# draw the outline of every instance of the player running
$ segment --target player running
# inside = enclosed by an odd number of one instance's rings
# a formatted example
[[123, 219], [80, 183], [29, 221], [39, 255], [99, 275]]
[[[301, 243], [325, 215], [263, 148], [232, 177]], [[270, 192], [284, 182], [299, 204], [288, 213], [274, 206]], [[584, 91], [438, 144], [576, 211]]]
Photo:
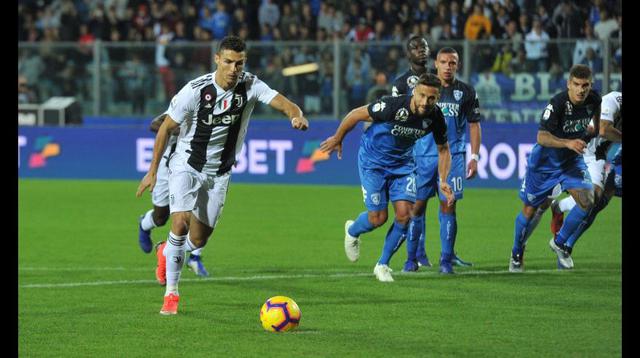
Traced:
[[[158, 169], [156, 184], [152, 193], [152, 200], [153, 208], [140, 216], [139, 225], [139, 236], [138, 241], [141, 249], [147, 254], [151, 251], [153, 244], [151, 237], [151, 231], [157, 227], [164, 226], [170, 216], [169, 202], [168, 166], [167, 160], [175, 150], [178, 136], [181, 128], [177, 127], [171, 134], [168, 141], [167, 148], [164, 153], [160, 162]], [[201, 253], [202, 249], [197, 249], [190, 252], [187, 265], [196, 275], [205, 277], [209, 275], [202, 261]], [[156, 255], [159, 262], [156, 269], [156, 279], [163, 287], [166, 283], [166, 274], [164, 260], [162, 253], [166, 241], [161, 241], [156, 244]], [[166, 116], [166, 112], [153, 119], [150, 125], [150, 130], [156, 134]]]
[[392, 255], [396, 251], [402, 237], [406, 234], [411, 214], [411, 208], [416, 196], [416, 179], [414, 175], [415, 167], [412, 152], [413, 147], [418, 139], [432, 132], [437, 147], [438, 155], [438, 172], [441, 177], [440, 188], [447, 198], [450, 205], [453, 201], [453, 194], [445, 179], [449, 173], [451, 157], [447, 137], [447, 129], [442, 112], [436, 104], [440, 96], [441, 82], [434, 74], [424, 74], [419, 77], [412, 93], [395, 97], [385, 96], [375, 102], [352, 110], [343, 120], [334, 134], [321, 143], [321, 150], [330, 154], [336, 150], [338, 159], [342, 158], [342, 140], [361, 121], [373, 122], [361, 137], [358, 158], [358, 165], [364, 200], [367, 211], [361, 213], [355, 221], [347, 220], [345, 224], [345, 252], [349, 261], [356, 262], [359, 257], [360, 235], [371, 231], [385, 223], [388, 217], [387, 209], [389, 200], [393, 203], [395, 215], [394, 221], [387, 233], [381, 256], [373, 270], [375, 277], [382, 282], [392, 282], [391, 270], [388, 266]]
[[[543, 112], [537, 136], [537, 142], [534, 146], [528, 160], [528, 165], [520, 192], [520, 197], [524, 204], [522, 211], [516, 218], [514, 240], [509, 266], [509, 272], [522, 272], [524, 268], [523, 257], [527, 239], [530, 233], [530, 223], [537, 208], [548, 199], [557, 183], [574, 198], [577, 204], [571, 211], [565, 220], [558, 234], [563, 246], [558, 246], [552, 238], [550, 242], [552, 249], [558, 253], [558, 264], [566, 269], [574, 266], [564, 243], [578, 228], [594, 204], [593, 186], [583, 156], [587, 143], [594, 135], [586, 130], [593, 118], [600, 118], [601, 97], [592, 89], [592, 73], [589, 67], [582, 65], [574, 65], [570, 70], [566, 90], [554, 96]], [[599, 120], [594, 122], [594, 133], [599, 133]]]
[[221, 40], [214, 56], [217, 70], [199, 77], [187, 83], [172, 100], [167, 112], [167, 118], [162, 124], [157, 133], [150, 169], [141, 181], [136, 194], [140, 196], [148, 187], [152, 192], [156, 182], [159, 164], [171, 132], [178, 127], [182, 126], [174, 154], [169, 159], [169, 182], [171, 229], [163, 252], [166, 259], [166, 288], [163, 305], [160, 313], [164, 315], [177, 314], [179, 299], [178, 284], [184, 261], [186, 246], [193, 250], [205, 246], [214, 229], [223, 208], [230, 179], [231, 169], [242, 146], [252, 111], [257, 101], [267, 104], [283, 113], [289, 118], [294, 129], [306, 130], [309, 123], [298, 106], [260, 80], [254, 75], [243, 70], [247, 60], [245, 42], [237, 36], [227, 36]]

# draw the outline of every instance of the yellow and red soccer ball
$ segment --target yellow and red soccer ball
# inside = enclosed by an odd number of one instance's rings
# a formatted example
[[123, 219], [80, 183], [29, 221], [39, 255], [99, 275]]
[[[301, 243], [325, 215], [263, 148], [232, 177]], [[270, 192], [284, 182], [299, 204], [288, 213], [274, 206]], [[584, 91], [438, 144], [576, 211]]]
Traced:
[[264, 329], [271, 332], [285, 332], [295, 329], [299, 325], [301, 317], [301, 312], [295, 301], [288, 297], [284, 296], [275, 296], [268, 299], [263, 305], [260, 311], [260, 319]]

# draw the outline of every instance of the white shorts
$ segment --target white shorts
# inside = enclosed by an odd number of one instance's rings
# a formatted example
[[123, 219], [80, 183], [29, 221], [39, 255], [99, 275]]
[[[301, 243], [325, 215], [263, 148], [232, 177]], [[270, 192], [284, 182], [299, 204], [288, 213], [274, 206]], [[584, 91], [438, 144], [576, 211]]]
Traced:
[[[594, 156], [589, 155], [585, 155], [584, 160], [591, 178], [592, 183], [604, 190], [605, 168], [606, 161], [602, 159], [597, 161]], [[554, 200], [562, 194], [562, 189], [560, 183], [554, 187], [552, 195], [548, 196]]]
[[200, 222], [214, 229], [223, 208], [231, 175], [231, 170], [223, 175], [217, 176], [204, 174], [197, 171], [187, 164], [187, 157], [176, 152], [171, 158], [169, 168], [169, 183], [170, 213], [190, 211]]
[[585, 155], [584, 158], [585, 164], [587, 165], [590, 176], [593, 184], [596, 185], [602, 189], [604, 189], [604, 183], [605, 175], [604, 171], [606, 162], [604, 159], [596, 160], [595, 156], [588, 155], [590, 156]]
[[164, 207], [169, 206], [169, 191], [168, 174], [167, 161], [165, 157], [163, 156], [159, 164], [157, 174], [156, 183], [152, 192], [152, 202], [154, 206], [160, 207]]

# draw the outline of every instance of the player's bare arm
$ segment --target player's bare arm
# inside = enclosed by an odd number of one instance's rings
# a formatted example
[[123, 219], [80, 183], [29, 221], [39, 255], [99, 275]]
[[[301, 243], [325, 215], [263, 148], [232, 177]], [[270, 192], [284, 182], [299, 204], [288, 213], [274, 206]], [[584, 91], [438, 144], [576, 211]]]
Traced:
[[622, 142], [622, 132], [614, 127], [614, 123], [610, 121], [604, 120], [600, 120], [600, 135], [604, 138], [613, 142]]
[[292, 127], [295, 129], [303, 130], [304, 131], [308, 129], [309, 125], [308, 120], [304, 116], [299, 106], [294, 103], [281, 94], [277, 94], [270, 103], [270, 106], [278, 110], [284, 114], [290, 119]]
[[371, 122], [372, 118], [370, 117], [367, 109], [367, 105], [351, 110], [343, 120], [337, 129], [334, 135], [329, 137], [322, 142], [320, 146], [321, 151], [326, 152], [329, 154], [336, 150], [338, 159], [342, 159], [342, 142], [347, 133], [351, 131], [360, 121], [366, 121]]
[[579, 154], [584, 154], [584, 151], [587, 145], [588, 144], [581, 139], [562, 139], [555, 136], [547, 131], [539, 130], [537, 136], [537, 143], [542, 146], [546, 147], [559, 148], [567, 148]]
[[[475, 154], [479, 153], [480, 149], [481, 137], [481, 127], [480, 122], [469, 122], [471, 153]], [[471, 158], [467, 164], [467, 175], [466, 179], [471, 179], [475, 177], [477, 173], [477, 158]]]
[[158, 130], [154, 144], [153, 155], [149, 170], [140, 183], [135, 196], [140, 197], [147, 188], [152, 192], [156, 182], [157, 172], [161, 157], [165, 150], [169, 137], [174, 130], [179, 127], [179, 124], [174, 121], [167, 115], [164, 117], [170, 120], [164, 120], [162, 124]]
[[437, 145], [438, 155], [438, 170], [440, 186], [440, 190], [444, 193], [447, 200], [447, 205], [450, 206], [454, 203], [454, 195], [450, 187], [447, 182], [447, 179], [449, 175], [451, 166], [451, 155], [449, 146], [448, 142], [441, 145]]
[[166, 113], [164, 113], [158, 116], [153, 119], [150, 125], [149, 130], [155, 133], [157, 133], [164, 120], [166, 116]]

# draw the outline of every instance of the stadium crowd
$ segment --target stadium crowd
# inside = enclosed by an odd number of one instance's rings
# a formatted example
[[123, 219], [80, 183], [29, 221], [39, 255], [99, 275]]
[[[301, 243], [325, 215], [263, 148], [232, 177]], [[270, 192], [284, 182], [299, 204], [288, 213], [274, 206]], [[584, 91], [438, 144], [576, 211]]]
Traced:
[[[335, 39], [355, 44], [341, 59], [343, 87], [348, 90], [348, 108], [363, 103], [371, 89], [389, 82], [406, 67], [402, 43], [413, 34], [423, 35], [432, 45], [448, 41], [508, 40], [510, 44], [500, 45], [480, 42], [474, 50], [473, 72], [515, 73], [520, 72], [542, 72], [561, 73], [576, 63], [587, 64], [597, 73], [602, 71], [604, 50], [598, 40], [621, 38], [621, 0], [357, 0], [353, 1], [243, 0], [160, 1], [132, 0], [20, 0], [18, 4], [18, 40], [27, 43], [74, 42], [80, 46], [76, 51], [41, 53], [37, 60], [30, 51], [20, 52], [19, 71], [32, 84], [37, 78], [41, 82], [39, 91], [46, 94], [74, 94], [89, 90], [89, 84], [80, 80], [89, 76], [86, 64], [91, 63], [93, 54], [89, 46], [98, 39], [108, 46], [120, 42], [146, 42], [169, 46], [167, 51], [127, 52], [123, 47], [110, 47], [102, 63], [113, 63], [110, 78], [113, 82], [112, 100], [133, 102], [134, 112], [144, 113], [146, 92], [161, 82], [166, 101], [175, 93], [175, 88], [193, 73], [211, 68], [210, 48], [170, 51], [173, 44], [206, 44], [232, 34], [247, 40], [265, 43], [308, 40], [318, 43]], [[275, 49], [259, 47], [260, 56], [248, 56], [257, 60], [246, 67], [301, 101], [314, 112], [330, 113], [334, 57], [321, 46], [294, 46]], [[279, 68], [309, 61], [320, 62], [320, 72], [294, 79], [278, 76]], [[613, 48], [614, 66], [621, 67], [621, 47]], [[549, 43], [553, 39], [580, 39], [575, 42], [563, 44]], [[396, 41], [398, 46], [382, 46], [379, 41]], [[303, 93], [318, 94], [302, 99]], [[160, 76], [152, 76], [152, 71], [158, 71]]]

